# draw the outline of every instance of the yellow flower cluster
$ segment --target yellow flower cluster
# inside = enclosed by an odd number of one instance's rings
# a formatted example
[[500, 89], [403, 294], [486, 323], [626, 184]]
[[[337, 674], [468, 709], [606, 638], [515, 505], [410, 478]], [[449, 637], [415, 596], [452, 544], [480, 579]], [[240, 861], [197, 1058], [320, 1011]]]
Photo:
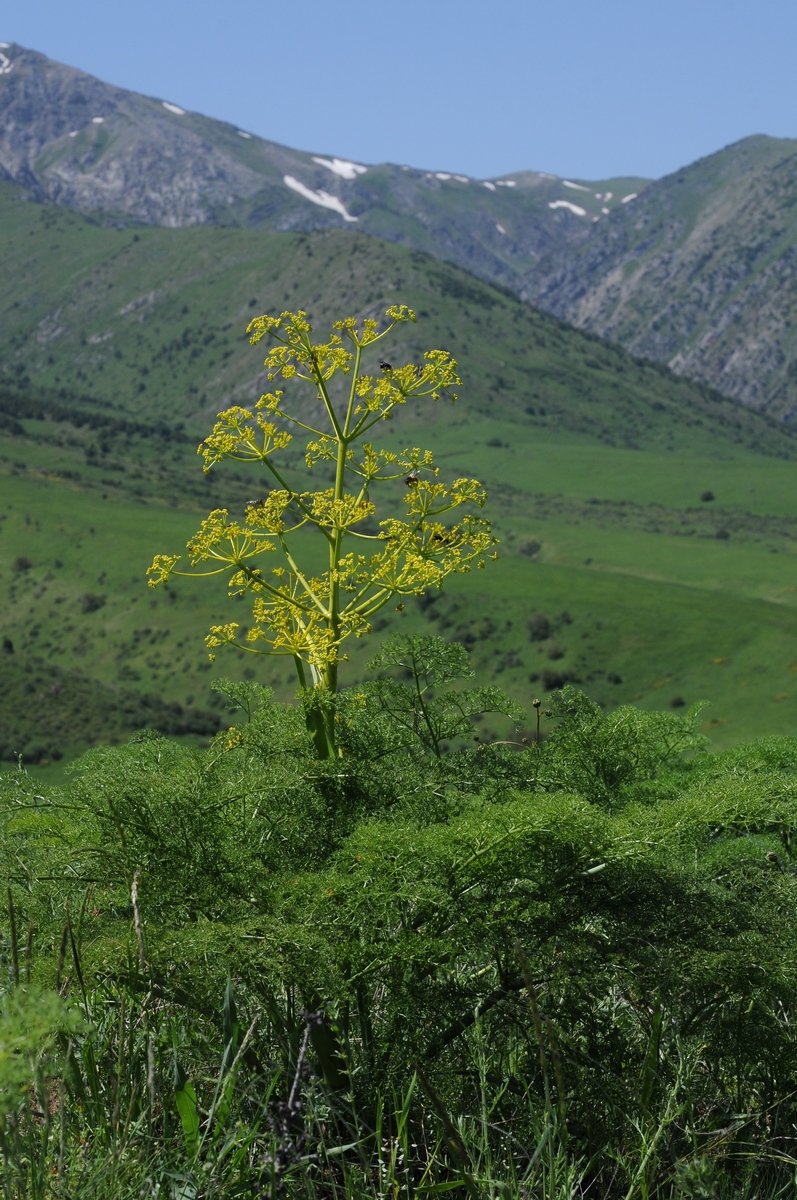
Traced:
[[272, 452], [284, 449], [292, 441], [292, 435], [286, 431], [280, 430], [261, 413], [256, 416], [249, 410], [236, 406], [218, 414], [212, 433], [199, 445], [197, 452], [204, 458], [204, 469], [206, 474], [215, 463], [227, 458], [243, 461], [265, 461]]
[[[381, 375], [362, 373], [362, 352], [381, 340], [398, 322], [415, 321], [415, 314], [404, 305], [387, 309], [388, 325], [380, 331], [375, 319], [337, 321], [328, 342], [314, 344], [305, 312], [256, 317], [247, 330], [254, 345], [268, 334], [275, 342], [264, 361], [270, 378], [297, 379], [311, 383], [321, 416], [304, 420], [286, 410], [281, 389], [261, 396], [253, 411], [236, 405], [220, 413], [212, 431], [199, 448], [206, 472], [224, 458], [262, 463], [270, 479], [262, 499], [247, 504], [242, 521], [232, 520], [226, 508], [212, 511], [187, 544], [190, 571], [177, 571], [179, 556], [157, 555], [147, 573], [150, 587], [163, 583], [173, 574], [206, 575], [228, 572], [230, 593], [253, 592], [253, 624], [242, 641], [237, 623], [212, 626], [206, 641], [211, 658], [219, 647], [233, 645], [248, 652], [292, 655], [303, 680], [303, 664], [310, 668], [312, 681], [334, 687], [334, 668], [346, 638], [369, 632], [371, 617], [393, 599], [441, 586], [447, 575], [482, 566], [496, 543], [488, 523], [471, 511], [484, 507], [486, 493], [478, 481], [461, 477], [448, 486], [439, 481], [432, 454], [415, 446], [400, 453], [376, 448], [363, 437], [372, 426], [410, 398], [450, 396], [460, 383], [455, 360], [444, 350], [427, 351], [422, 364], [381, 365]], [[334, 463], [334, 486], [314, 491], [297, 491], [275, 458], [293, 440], [285, 425], [307, 432], [305, 464]], [[328, 568], [320, 574], [307, 574], [297, 560], [293, 534], [302, 528], [315, 528], [327, 544]], [[377, 513], [369, 488], [404, 478], [403, 516], [387, 517], [361, 531], [356, 527]], [[333, 399], [326, 385], [338, 371], [351, 376], [347, 400]], [[280, 563], [267, 572], [251, 562], [263, 553], [279, 553]], [[373, 545], [373, 553], [352, 551], [349, 538], [365, 539], [355, 545]], [[447, 523], [448, 515], [464, 507], [471, 509], [457, 523]]]

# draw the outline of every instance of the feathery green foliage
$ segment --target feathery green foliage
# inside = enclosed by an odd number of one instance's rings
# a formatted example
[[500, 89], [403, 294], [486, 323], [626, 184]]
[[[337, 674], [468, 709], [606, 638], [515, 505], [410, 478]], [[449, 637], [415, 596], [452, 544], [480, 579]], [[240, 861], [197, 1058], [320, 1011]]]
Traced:
[[341, 758], [321, 759], [300, 708], [280, 704], [253, 683], [224, 688], [241, 718], [204, 753], [151, 734], [85, 755], [64, 787], [41, 791], [22, 772], [3, 782], [0, 857], [13, 897], [14, 930], [5, 922], [6, 1004], [23, 1004], [29, 988], [56, 989], [83, 1017], [66, 1028], [43, 1006], [41, 1044], [63, 1027], [60, 1055], [48, 1060], [50, 1119], [37, 1123], [29, 1091], [7, 1121], [32, 1130], [51, 1193], [34, 1191], [33, 1143], [6, 1139], [6, 1194], [240, 1196], [526, 1196], [560, 1200], [590, 1189], [606, 1197], [786, 1196], [795, 1167], [791, 1136], [797, 1048], [789, 1016], [797, 993], [797, 951], [786, 914], [797, 900], [792, 844], [797, 824], [797, 740], [780, 738], [708, 755], [691, 714], [603, 713], [570, 688], [555, 698], [542, 742], [473, 740], [470, 732], [486, 707], [521, 716], [494, 691], [467, 693], [468, 664], [459, 648], [427, 638], [392, 642], [375, 661], [376, 679], [340, 693], [335, 721]]

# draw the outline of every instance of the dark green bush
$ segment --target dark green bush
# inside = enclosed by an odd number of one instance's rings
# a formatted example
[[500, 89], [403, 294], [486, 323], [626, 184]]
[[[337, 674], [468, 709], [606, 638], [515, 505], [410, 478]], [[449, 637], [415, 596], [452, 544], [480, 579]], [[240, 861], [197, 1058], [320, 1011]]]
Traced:
[[[797, 823], [797, 739], [770, 739], [718, 755], [708, 754], [691, 713], [604, 712], [570, 687], [554, 699], [550, 734], [538, 745], [511, 738], [473, 741], [473, 717], [488, 710], [521, 718], [495, 689], [467, 690], [464, 653], [432, 639], [392, 640], [373, 665], [383, 675], [340, 696], [334, 714], [343, 758], [319, 761], [302, 713], [252, 684], [226, 685], [240, 720], [201, 753], [152, 734], [84, 756], [66, 787], [38, 791], [23, 773], [4, 777], [0, 850], [15, 914], [4, 940], [9, 976], [72, 996], [90, 1022], [59, 1067], [67, 1148], [87, 1139], [103, 1163], [125, 1160], [130, 1195], [150, 1171], [194, 1188], [179, 1195], [255, 1195], [280, 1183], [300, 1194], [377, 1196], [384, 1143], [408, 1156], [404, 1177], [391, 1159], [396, 1187], [453, 1184], [477, 1195], [573, 1196], [577, 1177], [603, 1195], [689, 1195], [711, 1178], [716, 1195], [757, 1195], [789, 1178], [797, 1050], [791, 1019], [797, 988], [797, 946], [789, 917], [797, 901], [792, 842]], [[89, 1109], [105, 1134], [86, 1133]]]

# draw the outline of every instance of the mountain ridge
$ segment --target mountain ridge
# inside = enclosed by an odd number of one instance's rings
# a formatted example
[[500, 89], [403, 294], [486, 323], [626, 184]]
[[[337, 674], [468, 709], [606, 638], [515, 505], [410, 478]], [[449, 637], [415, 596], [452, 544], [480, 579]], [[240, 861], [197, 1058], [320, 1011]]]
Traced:
[[455, 352], [464, 378], [470, 379], [474, 405], [485, 414], [510, 413], [528, 427], [575, 432], [603, 443], [632, 446], [652, 442], [688, 449], [695, 437], [711, 446], [722, 426], [729, 446], [747, 444], [772, 455], [797, 456], [794, 434], [706, 388], [615, 348], [518, 299], [510, 290], [474, 278], [459, 267], [376, 238], [335, 229], [285, 234], [235, 228], [142, 228], [136, 232], [99, 226], [67, 209], [31, 204], [16, 185], [0, 184], [0, 273], [9, 282], [0, 309], [0, 385], [20, 391], [48, 392], [68, 405], [79, 394], [97, 404], [113, 398], [114, 410], [136, 421], [186, 425], [199, 431], [220, 407], [251, 402], [267, 386], [260, 355], [253, 352], [244, 330], [255, 313], [303, 307], [320, 329], [346, 311], [378, 318], [398, 296], [418, 311], [419, 324], [397, 334], [397, 354], [420, 355], [425, 339]]
[[580, 238], [588, 221], [644, 185], [643, 179], [601, 181], [599, 185], [562, 179], [545, 172], [524, 171], [484, 181], [445, 171], [421, 171], [406, 165], [358, 163], [329, 154], [298, 151], [163, 100], [120, 89], [22, 47], [6, 46], [12, 70], [0, 78], [0, 168], [7, 179], [26, 187], [31, 197], [101, 214], [112, 222], [175, 225], [211, 224], [266, 228], [278, 231], [348, 226], [449, 259], [494, 282], [512, 284], [520, 273], [561, 242]]
[[102, 224], [237, 227], [282, 232], [335, 228], [361, 232], [452, 262], [480, 279], [500, 285], [565, 320], [788, 423], [797, 421], [797, 141], [754, 135], [655, 181], [630, 178], [589, 182], [525, 170], [483, 181], [445, 171], [422, 171], [403, 164], [364, 164], [330, 154], [297, 151], [163, 100], [126, 91], [18, 46], [4, 43], [0, 90], [0, 177], [25, 188], [30, 198], [75, 209]]

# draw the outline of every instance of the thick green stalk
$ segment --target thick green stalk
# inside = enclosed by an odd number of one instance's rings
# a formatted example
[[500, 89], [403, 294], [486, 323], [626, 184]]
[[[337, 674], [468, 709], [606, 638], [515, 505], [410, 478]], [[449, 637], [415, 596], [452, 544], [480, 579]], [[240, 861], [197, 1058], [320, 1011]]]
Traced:
[[[343, 499], [345, 488], [346, 458], [350, 439], [349, 432], [356, 396], [356, 386], [360, 371], [361, 349], [358, 345], [356, 352], [349, 397], [343, 427], [334, 422], [335, 431], [337, 435], [337, 452], [334, 497], [337, 502]], [[340, 585], [337, 576], [337, 570], [341, 555], [344, 531], [338, 528], [330, 544], [329, 562], [330, 576], [329, 623], [336, 648], [339, 643], [340, 633]], [[324, 685], [333, 699], [338, 689], [338, 662], [336, 657], [324, 670]], [[331, 708], [325, 708], [328, 741], [333, 755], [337, 753], [335, 745], [334, 714]]]
[[294, 655], [294, 661], [301, 690], [307, 728], [313, 739], [319, 758], [325, 759], [335, 757], [334, 730], [334, 714], [329, 714], [326, 706], [322, 706], [315, 702], [319, 697], [319, 689], [325, 685], [317, 683], [312, 686], [308, 685], [304, 664], [299, 655]]

